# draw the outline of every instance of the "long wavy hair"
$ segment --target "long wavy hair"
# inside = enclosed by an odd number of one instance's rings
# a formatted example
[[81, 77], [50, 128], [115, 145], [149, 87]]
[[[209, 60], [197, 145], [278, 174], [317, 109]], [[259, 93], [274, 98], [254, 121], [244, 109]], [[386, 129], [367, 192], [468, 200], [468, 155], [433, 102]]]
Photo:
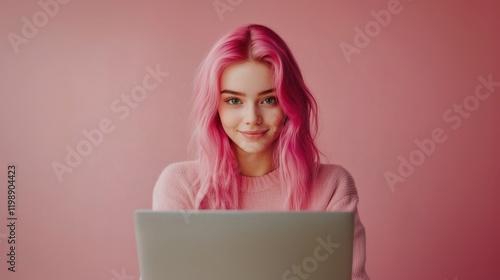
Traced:
[[191, 116], [194, 120], [194, 133], [190, 143], [196, 146], [199, 169], [198, 183], [200, 187], [195, 200], [195, 209], [240, 209], [240, 190], [241, 177], [238, 171], [238, 163], [233, 152], [230, 139], [223, 130], [218, 113], [220, 98], [220, 77], [225, 68], [236, 62], [251, 61], [263, 63], [271, 67], [274, 80], [274, 86], [279, 102], [285, 114], [285, 121], [280, 135], [274, 144], [273, 153], [274, 166], [279, 167], [279, 174], [283, 190], [287, 190], [287, 209], [298, 211], [302, 209], [318, 169], [320, 158], [320, 153], [314, 141], [318, 129], [316, 101], [305, 84], [300, 70], [290, 50], [281, 37], [269, 28], [261, 25], [251, 24], [234, 29], [216, 42], [200, 65], [194, 83], [195, 94], [193, 110]]

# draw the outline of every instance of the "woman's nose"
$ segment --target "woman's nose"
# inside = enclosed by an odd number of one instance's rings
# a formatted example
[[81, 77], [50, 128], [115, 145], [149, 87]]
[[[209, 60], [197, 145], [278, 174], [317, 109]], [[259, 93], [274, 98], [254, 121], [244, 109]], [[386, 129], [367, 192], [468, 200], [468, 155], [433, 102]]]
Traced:
[[260, 111], [257, 106], [250, 105], [245, 111], [245, 115], [244, 117], [245, 123], [250, 125], [257, 124], [257, 125], [262, 123], [262, 117], [260, 113]]

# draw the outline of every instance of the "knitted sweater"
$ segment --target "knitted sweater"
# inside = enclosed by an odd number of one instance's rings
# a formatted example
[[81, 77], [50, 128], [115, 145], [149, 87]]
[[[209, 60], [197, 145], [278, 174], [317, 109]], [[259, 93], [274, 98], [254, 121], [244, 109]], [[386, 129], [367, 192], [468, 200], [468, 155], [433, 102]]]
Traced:
[[[352, 280], [370, 280], [365, 270], [365, 229], [357, 212], [358, 196], [354, 181], [349, 172], [339, 165], [328, 164], [320, 164], [318, 175], [311, 189], [311, 194], [306, 204], [309, 211], [355, 212]], [[194, 209], [195, 196], [200, 185], [196, 183], [198, 168], [196, 161], [172, 163], [163, 170], [154, 187], [152, 205], [153, 210], [183, 210]], [[278, 169], [259, 177], [253, 177], [241, 176], [241, 194], [240, 201], [242, 210], [279, 211], [283, 211], [287, 194], [281, 188]]]

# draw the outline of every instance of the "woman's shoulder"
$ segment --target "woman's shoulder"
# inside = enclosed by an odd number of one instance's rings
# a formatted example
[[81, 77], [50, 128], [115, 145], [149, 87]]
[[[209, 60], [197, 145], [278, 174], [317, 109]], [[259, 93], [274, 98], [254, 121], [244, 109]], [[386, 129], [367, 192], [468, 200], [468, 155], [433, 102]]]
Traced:
[[176, 162], [168, 164], [164, 169], [164, 170], [171, 171], [196, 171], [198, 167], [198, 161], [182, 161], [180, 162]]
[[327, 163], [320, 163], [318, 169], [318, 175], [324, 175], [322, 176], [337, 178], [342, 179], [346, 179], [350, 180], [352, 179], [352, 175], [350, 173], [346, 168], [339, 164]]
[[180, 162], [172, 163], [163, 169], [153, 189], [153, 209], [156, 210], [190, 209], [194, 206], [195, 188], [197, 176], [197, 163], [192, 161], [186, 161], [184, 162]]
[[196, 180], [198, 173], [198, 161], [184, 161], [172, 163], [166, 166], [161, 173], [160, 180], [175, 180], [184, 179], [182, 180], [192, 181]]
[[339, 164], [334, 164], [330, 163], [326, 164], [324, 163], [319, 164], [318, 173], [316, 177], [319, 179], [318, 183], [323, 186], [334, 186], [334, 191], [341, 192], [345, 194], [357, 194], [355, 183], [353, 177], [349, 171], [343, 166]]

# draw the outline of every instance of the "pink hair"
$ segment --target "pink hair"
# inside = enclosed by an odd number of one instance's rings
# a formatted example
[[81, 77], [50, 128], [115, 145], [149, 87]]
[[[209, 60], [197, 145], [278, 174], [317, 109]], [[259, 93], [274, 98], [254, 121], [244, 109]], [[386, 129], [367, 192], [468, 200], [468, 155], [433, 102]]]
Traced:
[[250, 24], [233, 30], [217, 41], [201, 64], [195, 80], [195, 96], [192, 116], [196, 122], [192, 142], [197, 146], [199, 165], [199, 177], [200, 189], [196, 197], [195, 209], [239, 209], [239, 195], [240, 177], [238, 173], [238, 165], [232, 150], [230, 140], [222, 128], [217, 110], [220, 98], [219, 80], [224, 69], [232, 63], [251, 60], [269, 65], [273, 71], [275, 87], [279, 102], [286, 116], [284, 126], [274, 148], [274, 166], [278, 167], [282, 185], [288, 192], [288, 208], [293, 211], [302, 209], [317, 170], [320, 159], [320, 153], [314, 142], [317, 130], [317, 103], [305, 84], [301, 72], [291, 52], [284, 41], [273, 30], [261, 25]]

